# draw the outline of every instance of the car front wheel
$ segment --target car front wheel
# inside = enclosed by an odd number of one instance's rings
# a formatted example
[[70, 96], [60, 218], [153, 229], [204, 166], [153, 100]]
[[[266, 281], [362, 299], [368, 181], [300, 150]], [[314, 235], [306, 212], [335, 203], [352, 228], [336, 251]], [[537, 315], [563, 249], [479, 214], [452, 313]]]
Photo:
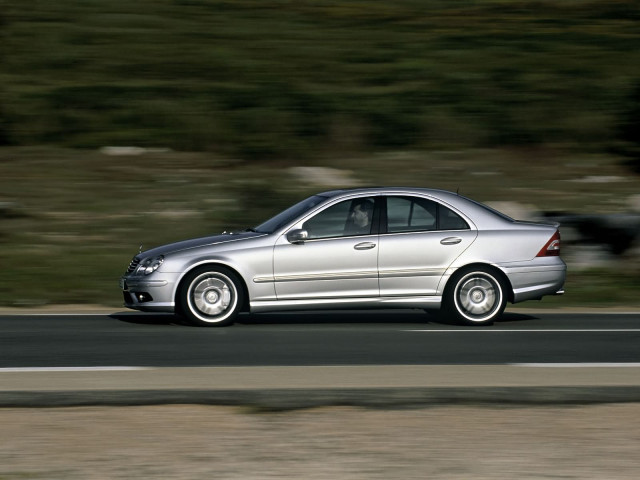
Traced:
[[444, 313], [460, 323], [471, 325], [489, 325], [504, 312], [506, 305], [506, 299], [505, 290], [501, 281], [498, 276], [487, 269], [477, 268], [462, 271], [453, 275], [451, 281], [451, 287], [446, 290], [443, 302]]
[[222, 267], [209, 267], [199, 268], [188, 274], [183, 281], [178, 294], [179, 313], [187, 319], [193, 325], [206, 327], [223, 326], [232, 324], [243, 303], [243, 292], [240, 281], [234, 273]]

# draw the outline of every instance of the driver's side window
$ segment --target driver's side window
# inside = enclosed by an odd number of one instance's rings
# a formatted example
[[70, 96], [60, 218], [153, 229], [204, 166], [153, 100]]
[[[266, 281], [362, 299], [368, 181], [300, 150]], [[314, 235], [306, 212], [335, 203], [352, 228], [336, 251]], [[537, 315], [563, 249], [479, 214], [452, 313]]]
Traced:
[[316, 239], [348, 236], [369, 234], [371, 231], [374, 201], [373, 198], [360, 198], [358, 199], [344, 201], [327, 208], [310, 219], [303, 224], [303, 229], [307, 231], [308, 235], [308, 239]]

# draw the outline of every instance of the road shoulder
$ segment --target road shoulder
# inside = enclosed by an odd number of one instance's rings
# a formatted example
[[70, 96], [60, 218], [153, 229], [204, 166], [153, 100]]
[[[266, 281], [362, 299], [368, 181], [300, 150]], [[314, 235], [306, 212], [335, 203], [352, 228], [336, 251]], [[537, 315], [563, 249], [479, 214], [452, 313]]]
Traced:
[[640, 402], [640, 364], [612, 364], [607, 366], [573, 367], [550, 367], [509, 365], [426, 365], [370, 366], [143, 368], [118, 367], [111, 369], [7, 369], [0, 371], [0, 407], [20, 406], [141, 405], [170, 404], [242, 405], [268, 409], [288, 409], [343, 405], [379, 407], [397, 407], [448, 404], [573, 404]]

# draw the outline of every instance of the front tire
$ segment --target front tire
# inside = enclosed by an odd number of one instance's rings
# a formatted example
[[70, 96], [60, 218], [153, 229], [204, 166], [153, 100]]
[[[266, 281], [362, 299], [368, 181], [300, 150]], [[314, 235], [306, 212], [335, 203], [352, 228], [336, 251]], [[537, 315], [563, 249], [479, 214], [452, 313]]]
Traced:
[[454, 319], [459, 323], [470, 325], [491, 325], [504, 311], [507, 300], [503, 283], [497, 275], [488, 269], [482, 268], [473, 268], [456, 273], [450, 280], [451, 286], [446, 289], [443, 307], [445, 315]]
[[244, 295], [240, 279], [231, 271], [222, 267], [205, 266], [188, 273], [181, 284], [178, 294], [179, 313], [190, 323], [196, 326], [209, 327], [220, 327], [232, 324], [243, 304]]

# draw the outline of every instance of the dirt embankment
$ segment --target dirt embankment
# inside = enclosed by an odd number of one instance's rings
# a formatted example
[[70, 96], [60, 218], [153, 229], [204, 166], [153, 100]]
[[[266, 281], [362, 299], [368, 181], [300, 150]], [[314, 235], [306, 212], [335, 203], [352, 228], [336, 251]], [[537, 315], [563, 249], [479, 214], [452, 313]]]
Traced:
[[472, 479], [479, 480], [564, 478], [569, 479], [637, 479], [640, 475], [640, 403], [575, 407], [438, 407], [402, 410], [382, 410], [336, 407], [273, 413], [259, 413], [236, 408], [204, 406], [98, 407], [43, 409], [0, 409], [0, 479], [129, 479], [133, 478], [192, 479], [257, 479], [280, 478], [348, 480], [355, 479]]

